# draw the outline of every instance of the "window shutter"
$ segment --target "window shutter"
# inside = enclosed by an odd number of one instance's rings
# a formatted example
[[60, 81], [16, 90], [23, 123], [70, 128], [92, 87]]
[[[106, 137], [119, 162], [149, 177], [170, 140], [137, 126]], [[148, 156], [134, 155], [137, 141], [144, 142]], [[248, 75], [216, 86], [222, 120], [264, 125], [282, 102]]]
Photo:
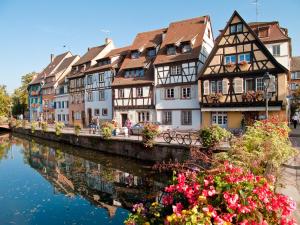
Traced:
[[134, 99], [137, 95], [138, 89], [139, 88], [132, 88], [132, 93]]
[[198, 96], [198, 91], [197, 87], [199, 86], [195, 85], [192, 85], [191, 88], [191, 98], [196, 98], [197, 100]]
[[209, 95], [210, 91], [209, 90], [209, 80], [205, 80], [204, 82], [203, 80], [203, 88], [204, 90], [203, 91], [204, 95]]
[[223, 95], [228, 94], [229, 88], [229, 80], [226, 78], [225, 77], [222, 81], [222, 93], [225, 94]]
[[244, 89], [243, 91], [243, 79], [241, 78], [234, 78], [234, 90], [236, 94], [238, 94], [243, 93]]
[[113, 90], [115, 91], [115, 96], [114, 97], [115, 99], [118, 98], [118, 89]]
[[160, 99], [163, 100], [165, 99], [165, 90], [166, 89], [162, 88], [160, 90]]
[[269, 88], [268, 92], [276, 92], [276, 77], [273, 75], [270, 76], [270, 81]]

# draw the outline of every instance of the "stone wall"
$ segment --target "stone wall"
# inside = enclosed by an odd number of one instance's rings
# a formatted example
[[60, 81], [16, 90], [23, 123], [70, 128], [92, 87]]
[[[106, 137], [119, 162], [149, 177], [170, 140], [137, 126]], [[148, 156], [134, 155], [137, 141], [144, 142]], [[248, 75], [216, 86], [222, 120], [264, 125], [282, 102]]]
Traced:
[[55, 132], [44, 132], [40, 130], [36, 130], [33, 134], [30, 129], [18, 128], [14, 128], [13, 132], [19, 133], [30, 136], [36, 137], [50, 141], [61, 142], [59, 143], [70, 144], [79, 147], [86, 148], [98, 151], [124, 156], [141, 160], [156, 162], [162, 161], [177, 160], [181, 162], [188, 158], [190, 154], [188, 146], [180, 145], [159, 143], [154, 145], [154, 147], [150, 149], [144, 147], [143, 143], [141, 141], [124, 139], [113, 138], [106, 140], [98, 136], [82, 135], [77, 136], [74, 134], [64, 133], [59, 136], [56, 135]]

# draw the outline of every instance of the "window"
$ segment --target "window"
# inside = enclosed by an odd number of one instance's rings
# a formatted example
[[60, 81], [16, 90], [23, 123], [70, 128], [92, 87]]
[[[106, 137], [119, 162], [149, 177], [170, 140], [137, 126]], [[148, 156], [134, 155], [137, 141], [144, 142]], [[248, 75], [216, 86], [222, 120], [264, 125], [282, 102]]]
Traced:
[[219, 81], [211, 81], [210, 84], [211, 88], [210, 86], [211, 93], [222, 93], [223, 88], [222, 84], [222, 80], [217, 80]]
[[57, 102], [57, 108], [60, 109], [61, 107], [61, 102]]
[[236, 55], [226, 55], [225, 58], [225, 65], [230, 64], [236, 64]]
[[81, 118], [81, 112], [75, 112], [75, 120], [80, 120]]
[[100, 110], [98, 109], [94, 109], [94, 116], [99, 116], [100, 112]]
[[92, 75], [88, 75], [87, 80], [87, 85], [91, 85], [93, 82], [93, 76]]
[[90, 102], [94, 101], [93, 100], [93, 93], [91, 92], [89, 92], [87, 97], [87, 101]]
[[181, 98], [183, 99], [187, 99], [191, 98], [191, 88], [189, 87], [185, 87], [181, 89]]
[[182, 69], [181, 65], [179, 66], [180, 65], [176, 66], [171, 66], [170, 69], [170, 75], [181, 75], [181, 71]]
[[66, 101], [66, 108], [69, 108], [69, 101]]
[[250, 53], [246, 53], [242, 54], [239, 54], [238, 57], [238, 61], [239, 63], [244, 62], [250, 63]]
[[144, 75], [144, 70], [142, 69], [132, 69], [134, 70], [129, 70], [125, 71], [125, 78], [136, 77], [143, 77]]
[[231, 34], [238, 33], [242, 32], [243, 30], [243, 24], [234, 24], [230, 26], [230, 32]]
[[138, 112], [138, 116], [139, 122], [149, 122], [150, 120], [150, 113], [148, 112]]
[[167, 111], [163, 112], [163, 124], [167, 125], [171, 125], [172, 123], [172, 112], [170, 111]]
[[148, 49], [147, 53], [148, 57], [152, 57], [151, 58], [155, 56], [156, 54], [156, 50], [154, 49]]
[[99, 60], [98, 62], [98, 66], [100, 66], [107, 65], [111, 63], [110, 59], [102, 59], [104, 60]]
[[124, 89], [119, 89], [118, 92], [118, 98], [124, 98]]
[[140, 88], [136, 88], [136, 93], [137, 97], [143, 97], [143, 89], [141, 86]]
[[272, 51], [274, 56], [280, 56], [280, 45], [273, 45], [272, 47]]
[[174, 99], [175, 95], [174, 92], [174, 88], [168, 88], [170, 89], [166, 89], [166, 98], [169, 99]]
[[62, 114], [62, 121], [65, 121], [65, 114]]
[[104, 82], [104, 73], [100, 73], [98, 74], [99, 78], [99, 82]]
[[107, 116], [108, 114], [108, 109], [104, 108], [102, 110], [102, 116]]
[[62, 115], [58, 114], [58, 121], [61, 121], [61, 116]]
[[298, 89], [298, 84], [296, 83], [291, 83], [290, 85], [290, 89], [294, 91]]
[[227, 127], [227, 113], [223, 112], [214, 112], [216, 113], [212, 113], [212, 124], [216, 124], [224, 128], [225, 127]]
[[176, 47], [172, 45], [173, 46], [168, 46], [167, 49], [167, 55], [175, 55], [176, 53]]
[[256, 91], [264, 91], [264, 82], [263, 78], [256, 78]]
[[138, 51], [134, 51], [132, 52], [131, 53], [131, 57], [132, 59], [136, 59], [139, 58], [139, 54], [140, 55]]
[[246, 93], [248, 91], [254, 91], [255, 89], [254, 79], [250, 78], [252, 79], [245, 79], [245, 89]]
[[211, 32], [209, 28], [208, 30], [208, 38], [212, 37], [211, 36]]
[[65, 104], [64, 106], [65, 102], [63, 100], [61, 103], [61, 107], [64, 108], [65, 108]]
[[267, 27], [260, 27], [259, 29], [258, 27], [258, 30], [257, 34], [258, 32], [258, 37], [262, 38], [270, 36], [269, 35], [269, 28]]
[[191, 44], [189, 43], [187, 43], [183, 45], [182, 49], [182, 53], [184, 53], [191, 52], [192, 48], [191, 50]]
[[184, 125], [191, 125], [192, 123], [192, 111], [181, 111], [181, 124]]
[[291, 78], [292, 80], [299, 79], [300, 79], [300, 72], [292, 72], [291, 74]]
[[69, 114], [66, 114], [66, 121], [69, 121]]
[[105, 91], [103, 90], [99, 90], [99, 101], [104, 101], [105, 99]]

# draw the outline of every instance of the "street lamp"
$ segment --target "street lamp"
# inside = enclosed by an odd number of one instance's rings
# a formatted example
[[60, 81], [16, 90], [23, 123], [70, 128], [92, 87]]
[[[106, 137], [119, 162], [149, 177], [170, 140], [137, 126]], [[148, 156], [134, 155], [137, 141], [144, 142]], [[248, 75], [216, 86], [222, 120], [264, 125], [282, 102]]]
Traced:
[[269, 95], [268, 96], [269, 92], [268, 91], [270, 83], [271, 77], [271, 76], [268, 71], [267, 73], [265, 73], [263, 77], [264, 87], [265, 96], [266, 106], [266, 119], [268, 119], [268, 111], [269, 111], [268, 107]]

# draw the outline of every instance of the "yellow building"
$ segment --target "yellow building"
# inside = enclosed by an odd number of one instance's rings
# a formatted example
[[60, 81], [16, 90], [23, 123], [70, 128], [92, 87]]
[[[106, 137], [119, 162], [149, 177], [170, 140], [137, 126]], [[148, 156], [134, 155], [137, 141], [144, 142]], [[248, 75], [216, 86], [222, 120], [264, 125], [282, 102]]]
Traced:
[[[288, 87], [287, 80], [288, 70], [278, 62], [271, 54], [255, 33], [237, 12], [235, 11], [227, 24], [216, 41], [213, 49], [205, 64], [199, 74], [199, 99], [201, 107], [202, 117], [202, 126], [208, 126], [212, 124], [216, 124], [231, 129], [240, 128], [242, 123], [249, 124], [255, 120], [264, 118], [266, 113], [266, 108], [265, 91], [268, 91], [269, 101], [269, 116], [278, 115], [282, 120], [286, 120], [286, 99]], [[270, 81], [267, 90], [264, 83], [266, 74], [268, 72]]]

